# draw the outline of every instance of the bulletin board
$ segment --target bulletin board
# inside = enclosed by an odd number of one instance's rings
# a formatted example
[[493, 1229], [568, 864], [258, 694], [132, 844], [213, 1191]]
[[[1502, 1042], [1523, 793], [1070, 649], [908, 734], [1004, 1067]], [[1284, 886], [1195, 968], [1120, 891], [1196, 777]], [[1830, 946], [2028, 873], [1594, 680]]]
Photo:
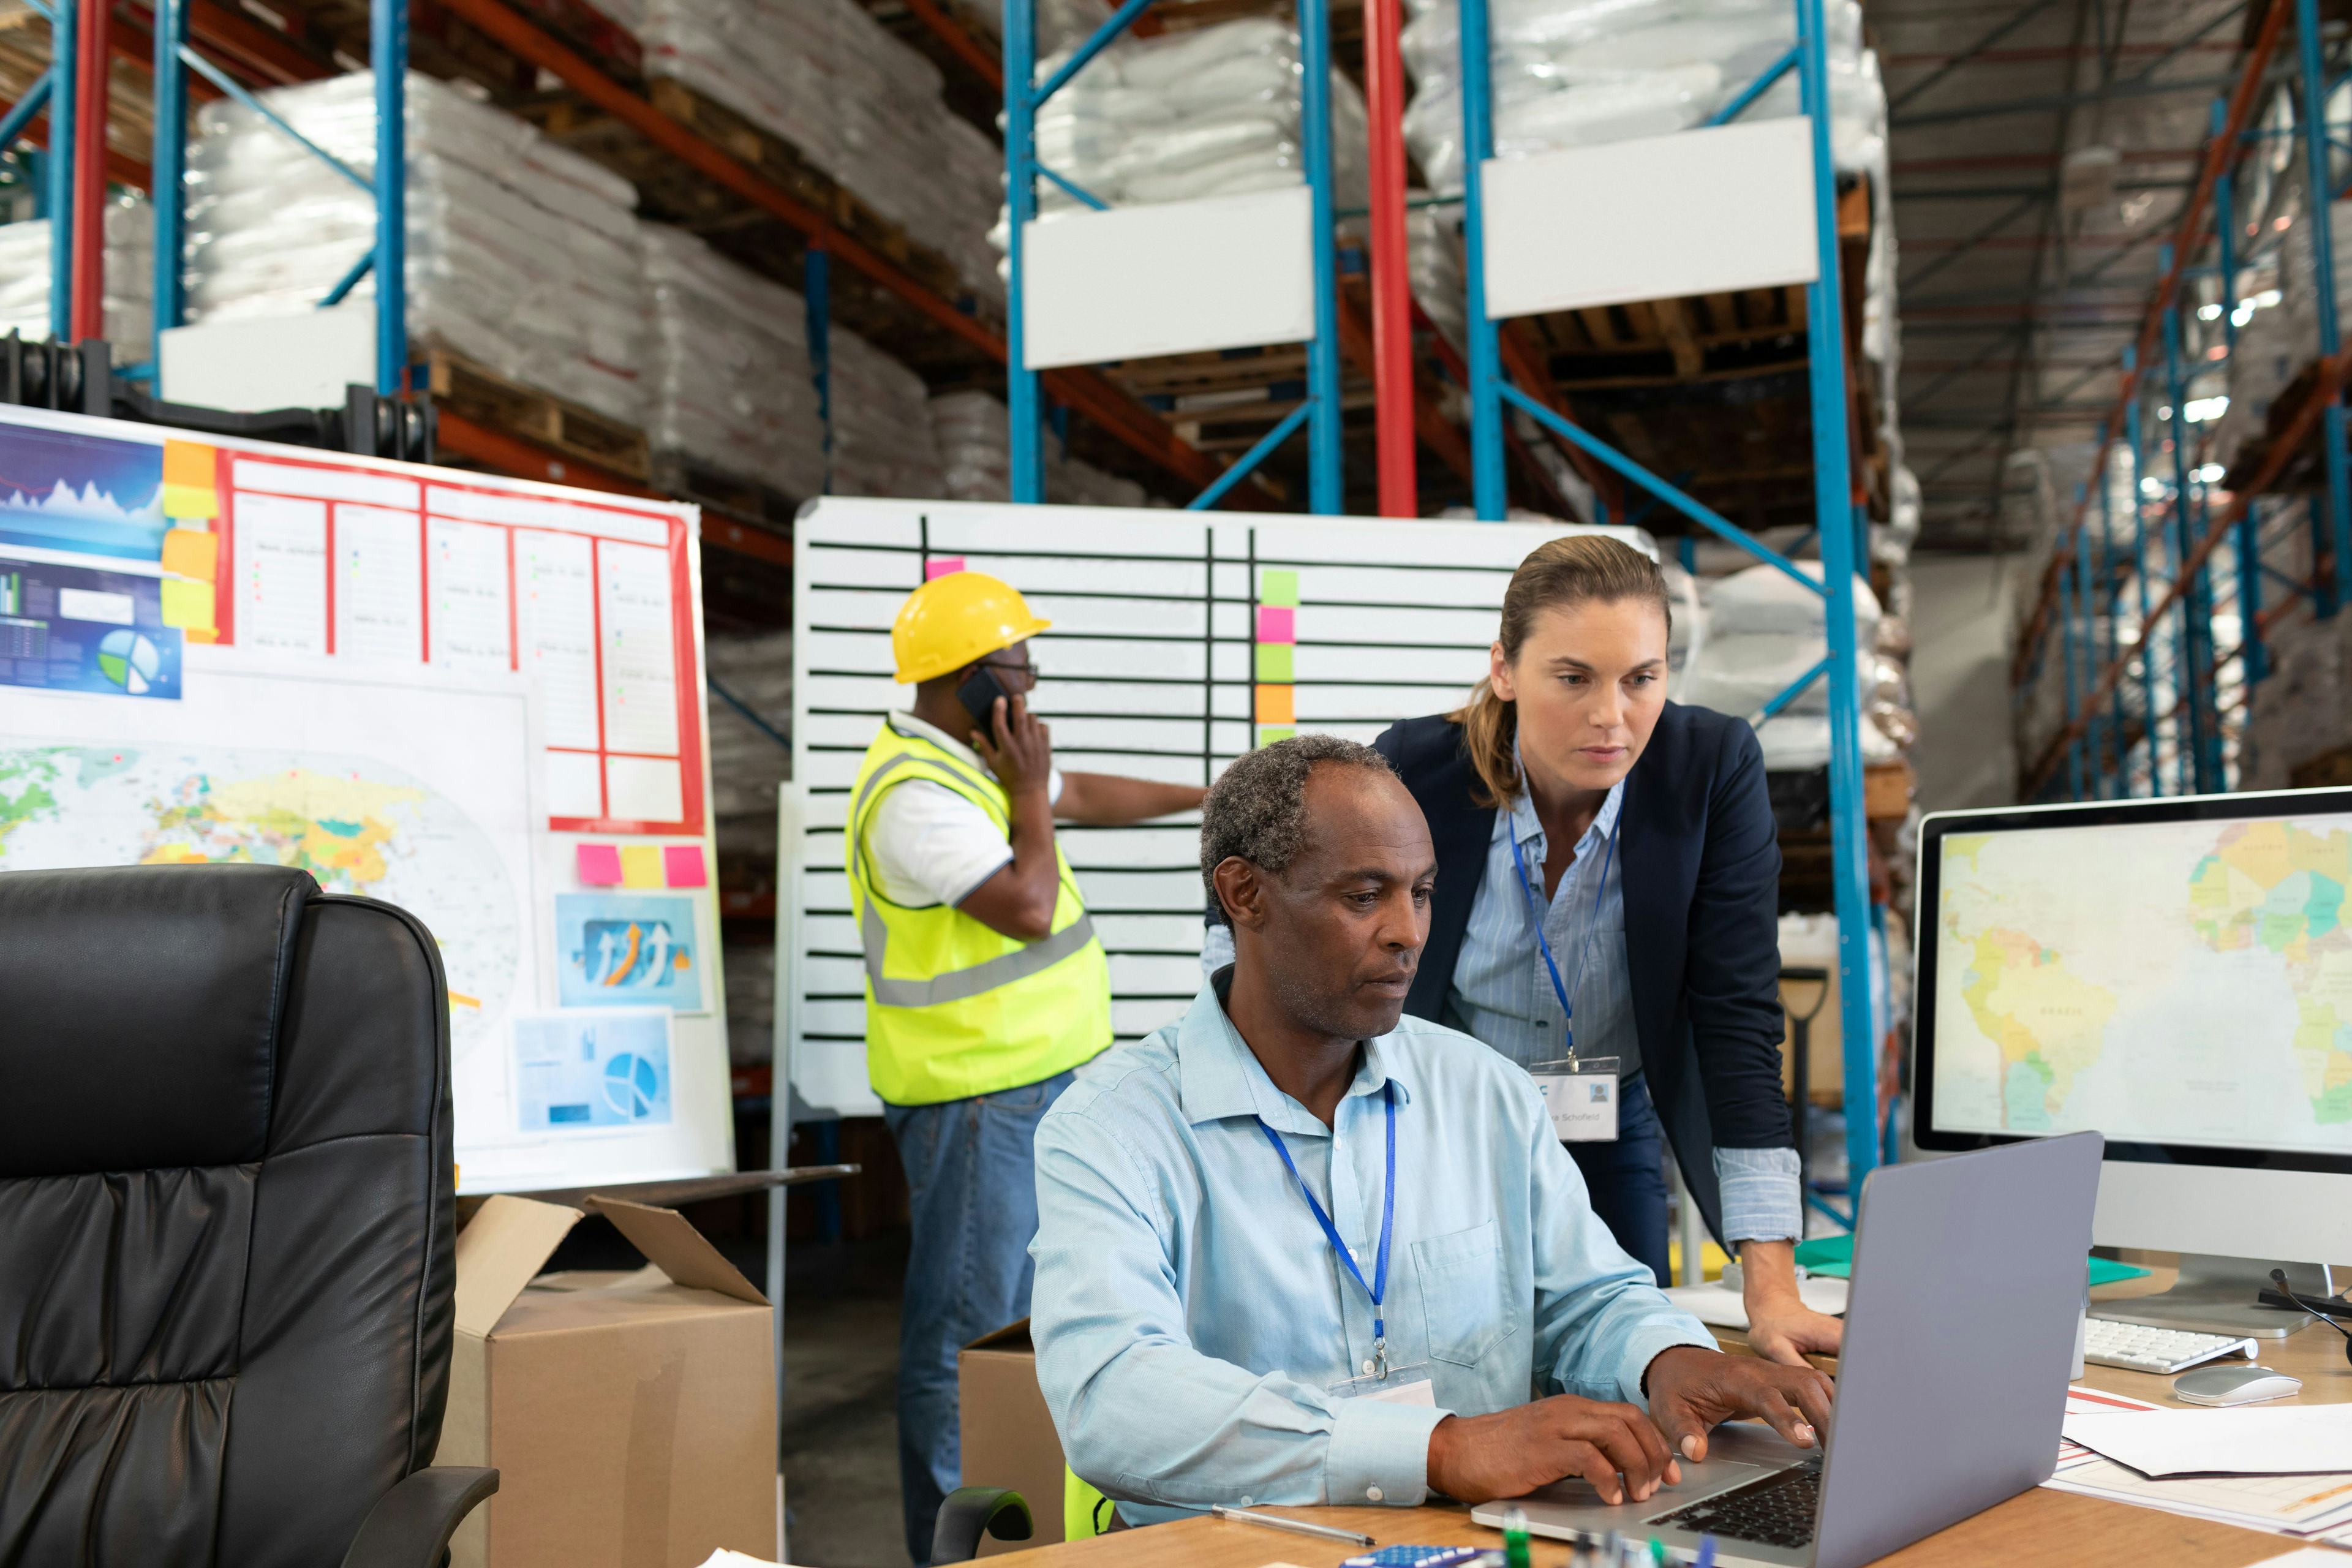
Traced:
[[734, 1163], [702, 686], [697, 508], [451, 470], [16, 407], [0, 408], [0, 871], [100, 864], [251, 860], [300, 867], [330, 891], [380, 897], [411, 910], [436, 934], [449, 980], [460, 1191], [520, 1191], [725, 1173]]
[[[795, 920], [781, 922], [779, 1037], [803, 1113], [860, 1115], [879, 1111], [866, 1076], [862, 954], [842, 866], [848, 788], [886, 711], [908, 706], [912, 690], [893, 681], [888, 627], [905, 595], [930, 575], [968, 567], [1006, 579], [1054, 626], [1031, 644], [1041, 675], [1034, 707], [1051, 725], [1058, 766], [1203, 784], [1244, 751], [1307, 730], [1369, 742], [1396, 720], [1457, 708], [1486, 669], [1503, 590], [1513, 569], [1541, 541], [1569, 531], [1605, 531], [1646, 547], [1639, 531], [1537, 524], [1454, 523], [826, 498], [802, 513], [795, 535], [793, 729], [796, 836], [785, 839], [784, 887], [797, 887]], [[1059, 825], [1059, 841], [1078, 877], [1109, 959], [1114, 1036], [1130, 1041], [1176, 1018], [1199, 991], [1202, 901], [1196, 815], [1129, 829]]]

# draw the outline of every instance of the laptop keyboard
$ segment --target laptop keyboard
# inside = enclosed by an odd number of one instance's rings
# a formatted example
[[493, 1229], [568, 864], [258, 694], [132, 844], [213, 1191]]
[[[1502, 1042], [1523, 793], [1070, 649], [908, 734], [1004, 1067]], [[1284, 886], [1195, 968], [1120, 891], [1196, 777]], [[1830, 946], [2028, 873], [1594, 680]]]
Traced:
[[1822, 1473], [1816, 1463], [1792, 1467], [1643, 1522], [1786, 1548], [1802, 1548], [1813, 1541]]

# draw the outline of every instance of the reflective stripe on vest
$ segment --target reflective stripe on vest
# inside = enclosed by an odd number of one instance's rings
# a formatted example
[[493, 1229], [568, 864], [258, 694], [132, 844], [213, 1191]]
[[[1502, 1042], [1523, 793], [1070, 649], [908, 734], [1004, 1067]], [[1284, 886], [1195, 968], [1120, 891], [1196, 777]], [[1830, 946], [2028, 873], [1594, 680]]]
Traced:
[[1000, 787], [930, 739], [889, 726], [877, 735], [859, 770], [845, 822], [845, 858], [857, 921], [866, 988], [867, 1069], [876, 1090], [890, 1104], [922, 1104], [989, 1093], [1039, 1081], [1087, 1060], [1110, 1044], [1108, 966], [1073, 872], [1056, 846], [1055, 908], [1050, 934], [1034, 943], [1009, 937], [950, 904], [900, 905], [878, 891], [868, 830], [887, 790], [920, 780], [972, 802], [1010, 838], [1010, 805]]

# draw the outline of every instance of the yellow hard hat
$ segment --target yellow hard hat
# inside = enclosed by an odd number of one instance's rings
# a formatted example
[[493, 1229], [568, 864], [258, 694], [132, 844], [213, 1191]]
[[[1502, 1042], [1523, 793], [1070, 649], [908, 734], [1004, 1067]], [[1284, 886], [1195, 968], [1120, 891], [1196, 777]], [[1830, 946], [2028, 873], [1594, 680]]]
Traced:
[[998, 578], [978, 572], [960, 571], [934, 577], [909, 595], [895, 616], [891, 640], [898, 683], [914, 683], [935, 679], [1047, 629], [1052, 623], [1035, 616], [1019, 592]]

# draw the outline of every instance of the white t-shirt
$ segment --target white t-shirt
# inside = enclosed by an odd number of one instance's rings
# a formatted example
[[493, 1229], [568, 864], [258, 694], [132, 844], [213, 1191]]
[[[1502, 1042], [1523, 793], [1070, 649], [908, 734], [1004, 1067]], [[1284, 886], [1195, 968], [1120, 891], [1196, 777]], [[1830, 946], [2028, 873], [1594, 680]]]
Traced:
[[[986, 810], [945, 786], [929, 779], [917, 778], [888, 787], [871, 815], [866, 837], [877, 889], [893, 903], [910, 908], [957, 905], [1013, 858], [1007, 834]], [[992, 776], [978, 753], [963, 742], [908, 713], [893, 712], [886, 719], [900, 734], [928, 740], [983, 777]], [[1064, 779], [1056, 768], [1048, 776], [1048, 804], [1058, 804]]]

